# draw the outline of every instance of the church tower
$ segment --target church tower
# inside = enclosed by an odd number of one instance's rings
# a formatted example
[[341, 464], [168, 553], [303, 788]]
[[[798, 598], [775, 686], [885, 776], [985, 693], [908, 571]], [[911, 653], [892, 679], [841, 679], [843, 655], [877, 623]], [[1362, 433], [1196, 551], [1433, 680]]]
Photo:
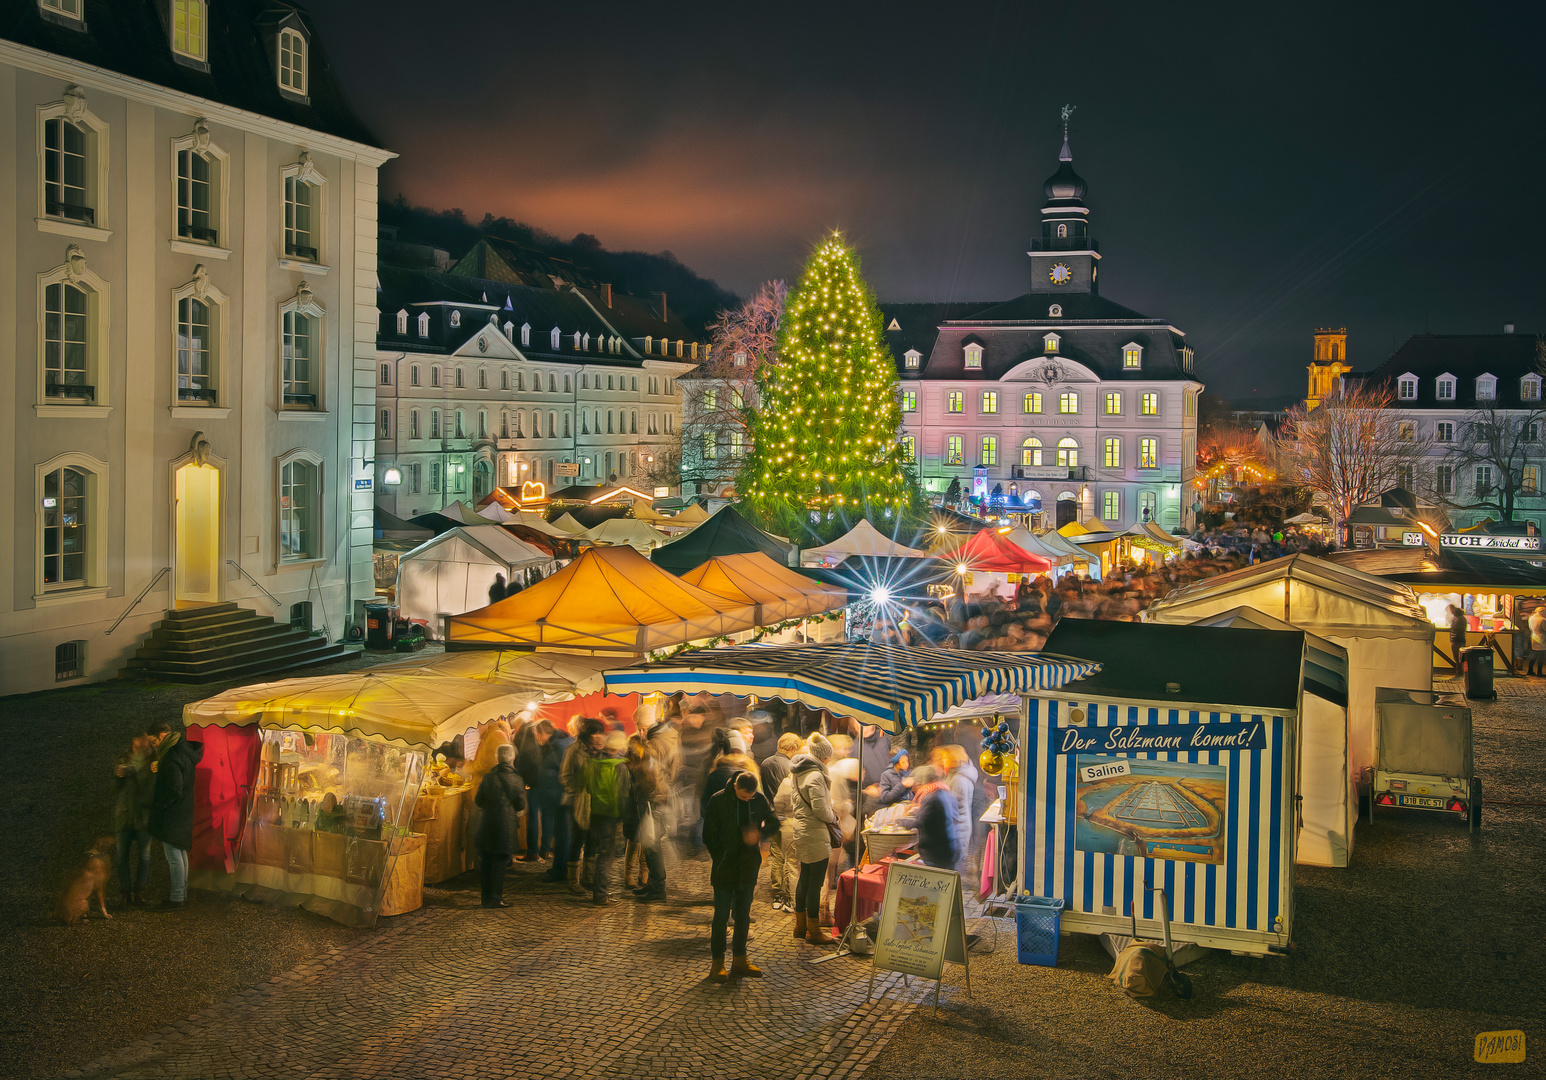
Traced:
[[1097, 293], [1098, 245], [1089, 231], [1089, 210], [1085, 203], [1086, 182], [1073, 170], [1069, 136], [1069, 120], [1075, 107], [1065, 105], [1062, 111], [1064, 138], [1057, 171], [1043, 184], [1045, 202], [1041, 210], [1043, 234], [1031, 244], [1031, 292], [1036, 293]]
[[1316, 408], [1324, 398], [1337, 392], [1342, 376], [1351, 373], [1353, 369], [1347, 362], [1347, 331], [1344, 327], [1339, 329], [1321, 328], [1314, 331], [1314, 354], [1312, 363], [1308, 367], [1308, 384], [1306, 400], [1307, 411]]

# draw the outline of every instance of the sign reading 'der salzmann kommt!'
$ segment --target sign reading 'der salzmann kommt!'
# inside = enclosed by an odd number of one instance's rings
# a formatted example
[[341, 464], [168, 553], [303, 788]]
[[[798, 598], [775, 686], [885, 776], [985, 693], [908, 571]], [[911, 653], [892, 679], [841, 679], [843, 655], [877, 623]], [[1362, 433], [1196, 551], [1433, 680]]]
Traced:
[[1485, 550], [1526, 551], [1542, 551], [1542, 537], [1526, 535], [1498, 535], [1478, 533], [1442, 534], [1440, 541], [1442, 547]]
[[1054, 745], [1058, 753], [1120, 754], [1125, 753], [1176, 752], [1181, 753], [1238, 750], [1263, 750], [1267, 745], [1265, 720], [1196, 724], [1158, 724], [1059, 729], [1054, 732]]

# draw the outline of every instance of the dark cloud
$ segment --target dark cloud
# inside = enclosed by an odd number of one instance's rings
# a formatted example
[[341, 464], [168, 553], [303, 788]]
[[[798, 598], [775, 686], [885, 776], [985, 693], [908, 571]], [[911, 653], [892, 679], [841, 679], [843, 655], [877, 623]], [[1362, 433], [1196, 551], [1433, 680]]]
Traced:
[[1511, 320], [1524, 332], [1546, 331], [1541, 176], [1546, 173], [1538, 11], [1534, 6], [1033, 4], [521, 4], [498, 0], [313, 0], [312, 11], [362, 115], [402, 158], [383, 173], [383, 191], [429, 205], [512, 216], [560, 235], [591, 231], [611, 248], [669, 249], [695, 269], [744, 295], [765, 278], [792, 275], [822, 232], [839, 226], [859, 245], [870, 281], [886, 299], [999, 299], [1024, 291], [1028, 273], [1024, 254], [1060, 141], [1056, 107], [1073, 101], [1075, 165], [1085, 177], [1103, 257], [1102, 292], [1186, 329], [1214, 389], [1234, 396], [1298, 389], [1314, 325], [1348, 325], [1354, 362], [1371, 367], [1411, 332], [1492, 332]]

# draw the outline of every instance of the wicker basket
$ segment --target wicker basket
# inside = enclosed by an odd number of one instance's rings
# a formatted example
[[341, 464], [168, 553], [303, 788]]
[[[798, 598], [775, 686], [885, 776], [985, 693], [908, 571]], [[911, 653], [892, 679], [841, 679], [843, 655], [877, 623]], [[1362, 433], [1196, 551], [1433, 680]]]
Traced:
[[917, 842], [917, 831], [913, 830], [899, 833], [893, 832], [883, 832], [866, 830], [863, 835], [869, 860], [873, 862], [878, 862], [902, 848], [907, 847]]

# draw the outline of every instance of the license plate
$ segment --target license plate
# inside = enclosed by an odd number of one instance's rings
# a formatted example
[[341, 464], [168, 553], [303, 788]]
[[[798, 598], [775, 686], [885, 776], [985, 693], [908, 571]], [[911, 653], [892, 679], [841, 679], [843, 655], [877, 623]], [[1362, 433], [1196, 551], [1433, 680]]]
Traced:
[[1398, 797], [1398, 805], [1407, 806], [1443, 809], [1447, 804], [1447, 800], [1439, 798], [1403, 795]]

